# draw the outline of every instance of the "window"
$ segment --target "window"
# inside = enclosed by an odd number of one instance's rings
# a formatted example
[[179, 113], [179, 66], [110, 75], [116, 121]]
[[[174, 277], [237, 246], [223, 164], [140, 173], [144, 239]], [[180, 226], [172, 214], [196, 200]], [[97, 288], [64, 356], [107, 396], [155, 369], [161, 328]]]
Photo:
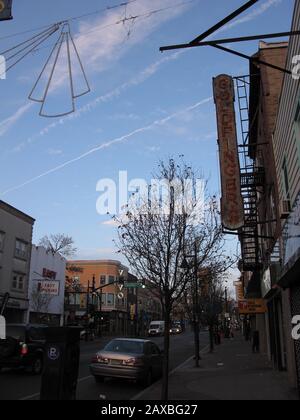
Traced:
[[106, 294], [104, 293], [102, 293], [102, 305], [105, 306], [106, 304]]
[[100, 278], [100, 285], [105, 285], [106, 283], [106, 276], [105, 275], [101, 275]]
[[112, 294], [108, 293], [107, 296], [107, 306], [113, 306], [114, 304], [114, 294]]
[[28, 245], [27, 243], [17, 239], [16, 241], [15, 250], [15, 257], [23, 259], [27, 259], [28, 251]]
[[115, 282], [115, 277], [113, 276], [109, 276], [109, 278], [108, 283], [111, 284]]
[[22, 291], [24, 290], [25, 282], [25, 275], [23, 274], [17, 273], [13, 273], [12, 285], [12, 289]]
[[0, 252], [3, 251], [4, 247], [4, 245], [5, 233], [0, 231]]
[[284, 186], [285, 198], [286, 200], [290, 200], [290, 189], [289, 182], [288, 171], [286, 158], [285, 157], [282, 168], [283, 182]]

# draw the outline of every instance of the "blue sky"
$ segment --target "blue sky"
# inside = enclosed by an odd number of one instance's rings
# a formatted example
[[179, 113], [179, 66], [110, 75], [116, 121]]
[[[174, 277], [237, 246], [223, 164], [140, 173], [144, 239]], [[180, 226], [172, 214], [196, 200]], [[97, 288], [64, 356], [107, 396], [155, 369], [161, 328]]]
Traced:
[[[126, 16], [124, 7], [96, 14], [71, 22], [71, 28], [91, 86], [91, 93], [76, 101], [77, 113], [71, 117], [62, 119], [47, 119], [38, 116], [40, 105], [30, 102], [27, 98], [58, 35], [56, 34], [37, 51], [9, 72], [6, 80], [0, 80], [2, 105], [0, 109], [0, 129], [1, 157], [0, 198], [36, 218], [34, 241], [46, 234], [62, 232], [73, 236], [79, 251], [78, 258], [115, 258], [112, 241], [116, 228], [106, 223], [109, 218], [97, 215], [96, 202], [99, 195], [96, 190], [97, 181], [102, 178], [118, 179], [119, 170], [127, 170], [129, 178], [149, 178], [159, 159], [184, 154], [186, 160], [208, 177], [210, 193], [219, 193], [219, 179], [216, 136], [216, 122], [214, 105], [212, 99], [212, 77], [222, 73], [235, 75], [248, 74], [248, 62], [208, 47], [186, 50], [181, 53], [168, 52], [160, 54], [159, 46], [188, 42], [233, 10], [243, 4], [245, 0], [194, 0], [182, 5], [186, 0], [137, 0], [127, 7]], [[0, 23], [0, 52], [30, 37], [33, 33], [11, 37], [7, 36], [122, 3], [117, 0], [90, 0], [86, 2], [71, 0], [44, 2], [36, 0], [14, 0], [14, 21]], [[237, 36], [290, 30], [294, 0], [260, 0], [256, 5], [220, 32], [217, 37]], [[53, 110], [61, 110], [67, 106], [64, 72], [61, 68], [55, 76], [56, 85], [52, 99]], [[141, 14], [169, 6], [173, 8], [135, 21], [133, 25], [113, 24], [123, 18]], [[244, 52], [251, 54], [257, 51], [257, 41], [237, 46]], [[77, 160], [77, 158], [99, 145], [97, 150]], [[138, 129], [143, 129], [135, 134], [125, 137]], [[236, 245], [229, 237], [231, 248]], [[174, 116], [162, 123], [170, 115]], [[125, 136], [122, 141], [114, 141]]]

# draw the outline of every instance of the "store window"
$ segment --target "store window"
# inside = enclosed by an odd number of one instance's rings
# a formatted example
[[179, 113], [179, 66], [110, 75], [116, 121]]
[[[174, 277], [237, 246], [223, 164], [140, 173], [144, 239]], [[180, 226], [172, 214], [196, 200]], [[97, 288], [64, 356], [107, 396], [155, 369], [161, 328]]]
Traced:
[[26, 260], [28, 255], [28, 244], [25, 242], [17, 239], [16, 241], [15, 248], [15, 257], [18, 258]]

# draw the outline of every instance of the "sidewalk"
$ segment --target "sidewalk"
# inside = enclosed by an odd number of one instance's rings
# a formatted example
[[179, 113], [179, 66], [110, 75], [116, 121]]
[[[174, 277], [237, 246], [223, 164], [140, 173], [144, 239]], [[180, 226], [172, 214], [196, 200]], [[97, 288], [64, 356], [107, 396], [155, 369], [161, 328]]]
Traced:
[[[238, 335], [234, 340], [224, 340], [221, 346], [216, 347], [214, 354], [204, 353], [199, 369], [194, 367], [194, 360], [190, 359], [170, 374], [169, 385], [169, 400], [298, 400], [299, 398], [296, 391], [291, 389], [288, 382], [287, 374], [273, 370], [265, 355], [256, 354], [252, 354], [250, 343], [247, 343], [242, 336]], [[135, 399], [142, 400], [160, 400], [161, 384], [158, 382], [137, 396]]]

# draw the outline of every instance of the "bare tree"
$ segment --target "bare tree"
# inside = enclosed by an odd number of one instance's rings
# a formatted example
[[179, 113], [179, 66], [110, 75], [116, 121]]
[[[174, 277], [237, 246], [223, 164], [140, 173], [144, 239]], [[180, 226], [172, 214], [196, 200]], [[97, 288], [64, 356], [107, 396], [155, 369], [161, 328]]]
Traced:
[[60, 253], [63, 257], [68, 258], [72, 257], [77, 251], [77, 247], [74, 247], [74, 242], [73, 238], [64, 234], [53, 234], [49, 236], [47, 235], [40, 239], [39, 244], [39, 246], [41, 246], [45, 247], [48, 252], [52, 252], [53, 254], [58, 253]]
[[42, 322], [42, 319], [45, 314], [48, 314], [50, 305], [53, 299], [53, 296], [45, 293], [41, 291], [37, 286], [36, 288], [32, 290], [30, 297], [31, 307], [32, 310], [37, 314], [38, 322]]
[[[198, 181], [194, 171], [182, 161], [178, 166], [172, 158], [165, 162], [160, 162], [156, 179], [164, 186], [165, 196], [158, 194], [153, 185], [148, 186], [146, 197], [139, 194], [137, 198], [128, 204], [126, 215], [114, 218], [119, 223], [119, 238], [117, 244], [119, 250], [126, 258], [138, 277], [146, 278], [159, 290], [165, 324], [162, 399], [168, 400], [169, 345], [170, 315], [175, 302], [179, 302], [190, 279], [190, 273], [182, 269], [182, 264], [187, 254], [195, 243], [191, 234], [198, 225], [197, 236], [197, 248], [200, 256], [199, 266], [215, 257], [220, 245], [219, 238], [223, 236], [220, 226], [210, 225], [215, 218], [215, 208], [210, 203], [206, 211], [203, 197], [196, 196], [195, 187]], [[203, 210], [204, 215], [199, 221], [199, 215]]]

